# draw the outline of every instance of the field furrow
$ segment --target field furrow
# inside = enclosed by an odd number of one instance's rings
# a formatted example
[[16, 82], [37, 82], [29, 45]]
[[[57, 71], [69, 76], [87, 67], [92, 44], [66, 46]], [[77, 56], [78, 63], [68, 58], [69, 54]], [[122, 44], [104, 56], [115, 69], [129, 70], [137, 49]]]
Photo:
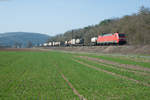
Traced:
[[144, 70], [146, 70], [150, 71], [150, 62], [135, 61], [131, 60], [126, 58], [126, 59], [121, 58], [117, 56], [113, 56], [103, 55], [96, 56], [98, 55], [87, 55], [90, 57], [96, 58], [106, 61], [110, 63], [114, 63], [123, 65], [127, 65], [133, 67], [137, 67], [139, 70], [141, 66]]
[[129, 69], [142, 71], [146, 72], [150, 72], [150, 68], [146, 67], [137, 66], [137, 65], [126, 64], [115, 62], [114, 62], [107, 60], [99, 58], [92, 57], [84, 56], [80, 56], [78, 57], [85, 58], [95, 61], [99, 61], [99, 62], [108, 64], [117, 66]]
[[61, 73], [61, 75], [63, 78], [67, 83], [73, 91], [75, 95], [77, 95], [80, 99], [81, 100], [88, 100], [84, 98], [74, 87], [64, 75], [64, 74]]
[[149, 84], [142, 82], [139, 81], [132, 78], [126, 77], [127, 76], [123, 76], [119, 74], [118, 74], [105, 70], [99, 68], [85, 63], [78, 60], [73, 60], [75, 61], [86, 66], [90, 68], [97, 69], [95, 70], [106, 72], [104, 73], [110, 74], [114, 76], [115, 76], [125, 79], [133, 81], [137, 83], [142, 84], [146, 86], [150, 86], [150, 84]]
[[[77, 56], [77, 57], [85, 59], [89, 60], [87, 61], [97, 62], [97, 64], [104, 66], [108, 66], [116, 69], [128, 71], [128, 72], [132, 72], [137, 74], [146, 75], [150, 75], [150, 73], [146, 71], [140, 70], [135, 69], [137, 68], [133, 68], [127, 65], [125, 65], [127, 66], [113, 63], [108, 63], [110, 62], [99, 59], [86, 56]], [[140, 69], [142, 69], [141, 67]]]
[[104, 63], [91, 60], [77, 57], [74, 58], [77, 59], [86, 63], [97, 67], [111, 72], [118, 74], [122, 76], [128, 77], [139, 81], [145, 83], [150, 84], [150, 79], [149, 81], [150, 77], [150, 74], [148, 73], [136, 71], [128, 70], [121, 67], [117, 68], [119, 67], [113, 65], [107, 64]]

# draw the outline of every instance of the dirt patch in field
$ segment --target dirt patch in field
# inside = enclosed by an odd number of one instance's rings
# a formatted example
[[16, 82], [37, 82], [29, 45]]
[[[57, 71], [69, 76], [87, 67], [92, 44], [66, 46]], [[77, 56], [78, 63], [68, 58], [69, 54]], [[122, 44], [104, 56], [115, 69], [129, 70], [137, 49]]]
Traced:
[[111, 54], [109, 53], [114, 53], [118, 54], [116, 53], [123, 54], [146, 54], [150, 55], [150, 45], [125, 45], [121, 46], [84, 46], [78, 47], [80, 46], [76, 47], [78, 46], [74, 47], [48, 47], [44, 49], [46, 49], [65, 51], [75, 52], [79, 52], [94, 53], [106, 53]]
[[150, 45], [125, 45], [121, 46], [74, 46], [70, 47], [72, 46], [68, 47], [48, 47], [32, 48], [22, 48], [18, 49], [14, 48], [0, 48], [0, 51], [48, 51], [53, 50], [70, 52], [74, 52], [89, 53], [105, 53], [109, 54], [111, 53], [115, 54], [113, 53], [118, 54], [118, 53], [121, 54], [146, 54], [150, 55]]
[[79, 63], [88, 67], [96, 70], [99, 71], [106, 72], [104, 73], [110, 74], [114, 76], [115, 76], [125, 79], [133, 81], [137, 83], [142, 84], [146, 86], [150, 86], [150, 84], [149, 84], [142, 82], [139, 81], [128, 77], [124, 76], [111, 72], [110, 72], [106, 70], [101, 69], [97, 67], [87, 64], [78, 60], [72, 59], [75, 61]]
[[35, 51], [35, 52], [38, 51], [36, 52], [43, 51], [51, 51], [48, 49], [36, 48], [0, 48], [0, 51], [18, 51], [16, 52], [23, 51], [32, 51], [30, 52]]
[[150, 68], [141, 67], [139, 66], [135, 66], [127, 64], [122, 64], [115, 62], [110, 61], [97, 58], [95, 58], [84, 56], [79, 56], [77, 57], [84, 58], [90, 60], [97, 61], [103, 63], [109, 64], [122, 67], [132, 69], [143, 71], [147, 71], [150, 72]]
[[[149, 63], [150, 61], [150, 59], [146, 58], [146, 56], [142, 57], [143, 56], [137, 57], [139, 56], [117, 56], [117, 58], [119, 58], [123, 60], [130, 60], [136, 62], [142, 62], [146, 63], [144, 62]], [[113, 55], [110, 56], [113, 57]]]

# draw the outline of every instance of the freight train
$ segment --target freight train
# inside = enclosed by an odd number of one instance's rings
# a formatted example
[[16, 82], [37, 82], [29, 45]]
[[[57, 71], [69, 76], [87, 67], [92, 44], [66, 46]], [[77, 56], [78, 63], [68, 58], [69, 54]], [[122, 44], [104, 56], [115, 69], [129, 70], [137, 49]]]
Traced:
[[[91, 42], [95, 43], [95, 45], [104, 45], [117, 44], [121, 45], [126, 44], [126, 34], [124, 33], [104, 33], [100, 35], [96, 38], [97, 37], [91, 38]], [[92, 40], [93, 38], [93, 42]]]
[[[123, 45], [127, 43], [126, 38], [126, 34], [124, 33], [101, 33], [103, 34], [96, 36], [98, 37], [92, 37], [90, 43], [88, 44], [92, 46], [103, 45]], [[73, 39], [63, 42], [65, 43], [58, 42], [54, 42], [44, 43], [43, 46], [84, 46], [84, 39], [77, 38], [79, 39]]]
[[61, 46], [61, 42], [56, 42], [52, 41], [54, 42], [45, 43], [41, 46], [48, 47], [57, 46]]
[[84, 39], [78, 39], [80, 38], [76, 39], [72, 39], [68, 41], [65, 41], [65, 46], [83, 46], [84, 44]]

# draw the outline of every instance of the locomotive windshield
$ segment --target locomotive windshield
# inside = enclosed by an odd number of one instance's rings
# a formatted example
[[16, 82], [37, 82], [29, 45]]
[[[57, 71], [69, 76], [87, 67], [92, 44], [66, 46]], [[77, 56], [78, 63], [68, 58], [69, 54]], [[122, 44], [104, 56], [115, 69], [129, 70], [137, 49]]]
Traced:
[[119, 37], [125, 37], [125, 34], [119, 34]]

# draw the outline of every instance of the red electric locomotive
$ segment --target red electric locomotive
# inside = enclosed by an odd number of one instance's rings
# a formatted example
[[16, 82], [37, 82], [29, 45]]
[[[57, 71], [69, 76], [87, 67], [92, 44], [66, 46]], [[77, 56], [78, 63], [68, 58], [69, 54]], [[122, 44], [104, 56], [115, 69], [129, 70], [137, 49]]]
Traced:
[[125, 33], [108, 33], [104, 34], [103, 32], [103, 34], [98, 36], [97, 43], [99, 45], [104, 45], [113, 44], [117, 44], [121, 45], [126, 44], [126, 37]]

